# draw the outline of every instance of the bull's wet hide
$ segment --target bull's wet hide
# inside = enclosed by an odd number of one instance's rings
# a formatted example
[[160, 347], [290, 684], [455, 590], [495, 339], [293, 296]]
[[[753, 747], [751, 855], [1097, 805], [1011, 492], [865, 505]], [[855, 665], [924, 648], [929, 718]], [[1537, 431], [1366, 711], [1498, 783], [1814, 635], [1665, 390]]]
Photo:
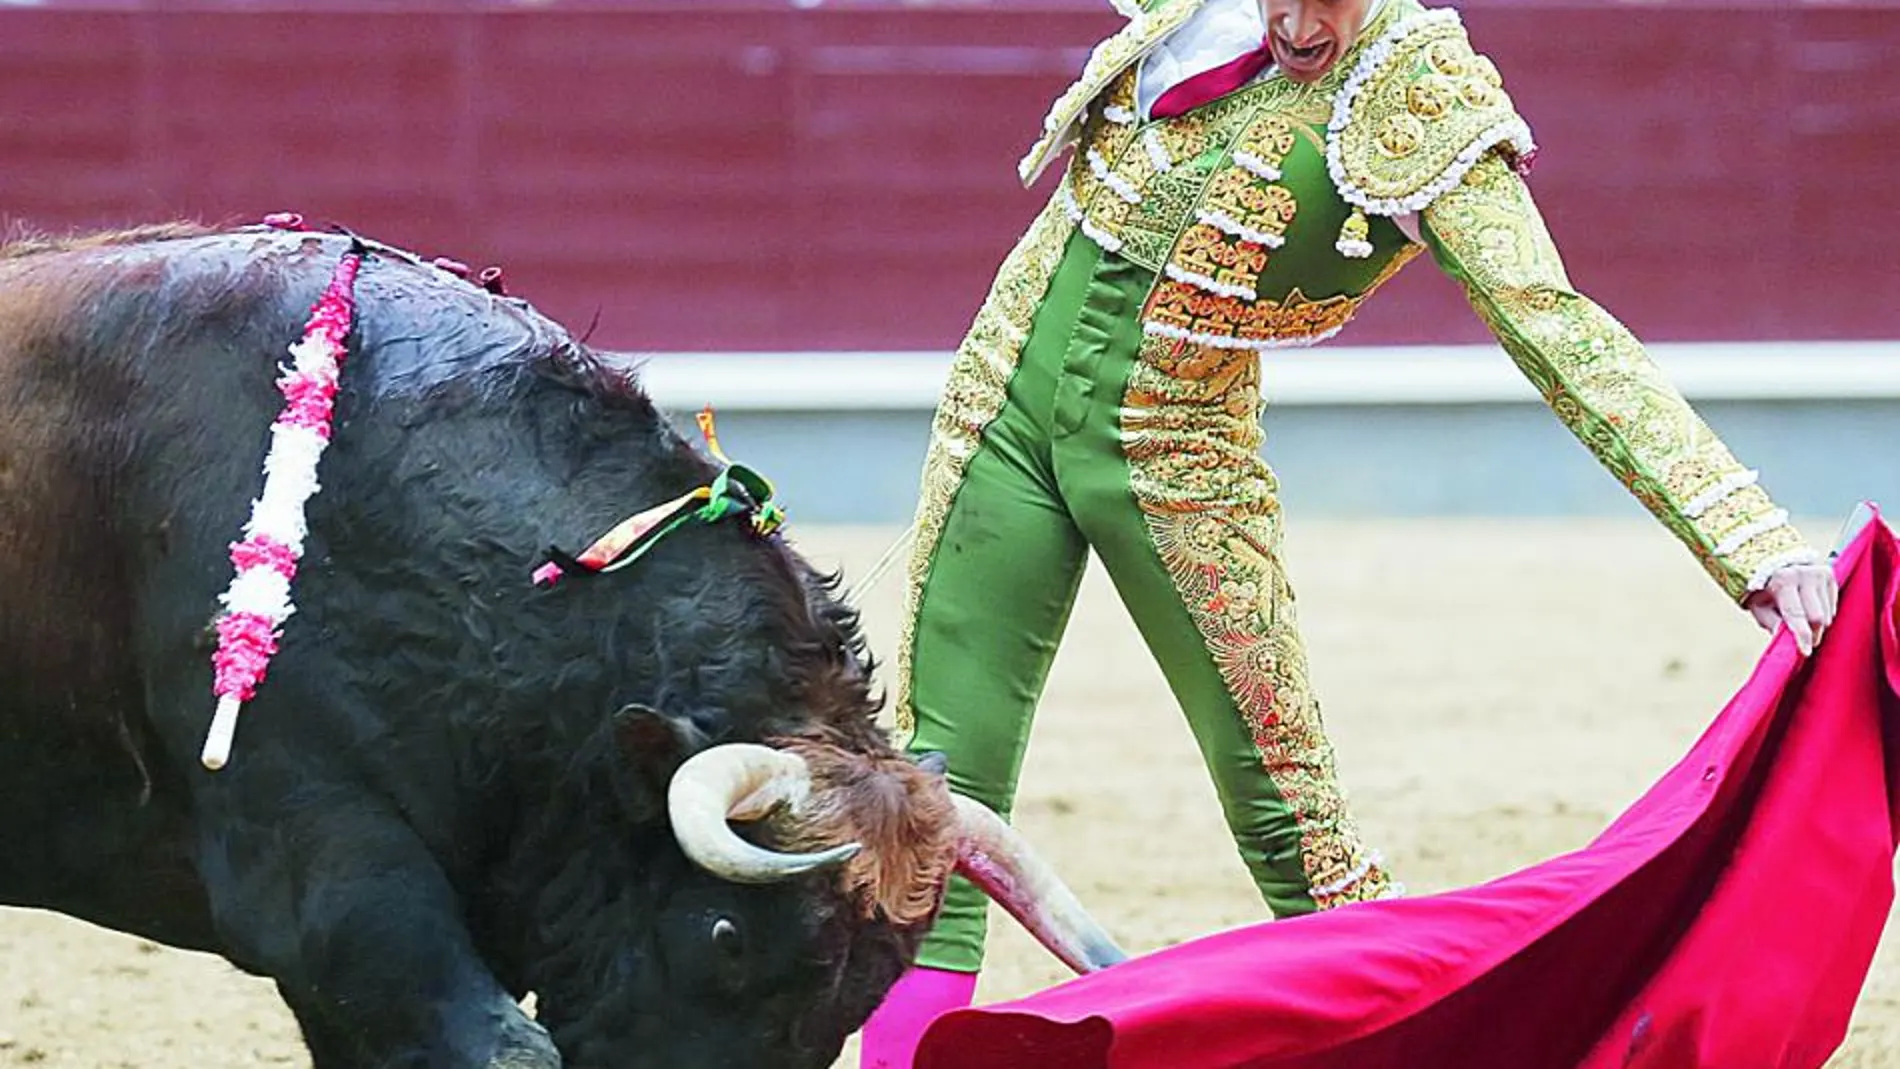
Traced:
[[918, 1054], [918, 1069], [1371, 1069], [1454, 1065], [1463, 1069], [1819, 1069], [1841, 1043], [1891, 907], [1896, 840], [1900, 838], [1900, 545], [1884, 523], [1871, 523], [1839, 555], [1840, 613], [1811, 661], [1800, 657], [1788, 632], [1779, 633], [1750, 678], [1690, 751], [1591, 845], [1481, 886], [1431, 896], [1353, 905], [1326, 913], [1210, 935], [1017, 1001], [949, 1014], [933, 1023]]

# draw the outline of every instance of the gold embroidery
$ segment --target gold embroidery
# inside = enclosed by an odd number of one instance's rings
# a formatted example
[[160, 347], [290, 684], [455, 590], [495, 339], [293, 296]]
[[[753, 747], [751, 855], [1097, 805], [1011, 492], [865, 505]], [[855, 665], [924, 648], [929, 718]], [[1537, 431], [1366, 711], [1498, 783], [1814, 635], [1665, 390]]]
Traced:
[[1531, 138], [1490, 62], [1473, 51], [1453, 9], [1436, 9], [1398, 22], [1382, 39], [1383, 51], [1369, 54], [1368, 69], [1358, 71], [1342, 128], [1329, 131], [1328, 156], [1343, 197], [1371, 213], [1390, 216], [1419, 210], [1459, 179], [1481, 150], [1506, 141], [1520, 151], [1531, 150]]
[[[1114, 109], [1127, 110], [1133, 103], [1132, 77], [1116, 84], [1106, 96], [1100, 113], [1091, 117], [1085, 130], [1085, 143], [1104, 164], [1119, 159], [1136, 137], [1136, 126], [1131, 122], [1116, 122], [1106, 117]], [[1077, 152], [1068, 169], [1068, 177], [1078, 205], [1098, 211], [1116, 210], [1118, 203], [1123, 210], [1128, 206], [1096, 173], [1095, 165], [1086, 152]]]
[[1196, 161], [1213, 143], [1208, 124], [1197, 114], [1189, 114], [1166, 122], [1153, 124], [1147, 127], [1147, 131], [1158, 140], [1172, 162], [1179, 165], [1188, 165]]
[[[1474, 307], [1557, 415], [1617, 478], [1687, 546], [1730, 596], [1741, 599], [1759, 568], [1805, 548], [1793, 529], [1779, 523], [1768, 495], [1745, 483], [1745, 471], [1620, 323], [1574, 289], [1523, 181], [1495, 154], [1488, 154], [1457, 187], [1427, 209], [1424, 218], [1447, 268], [1464, 285]], [[1690, 502], [1698, 502], [1699, 516], [1686, 515]]]
[[1151, 336], [1143, 340], [1140, 356], [1125, 393], [1122, 428], [1135, 496], [1150, 511], [1201, 512], [1239, 501], [1270, 500], [1278, 485], [1258, 455], [1261, 439], [1260, 425], [1259, 360], [1256, 354]]
[[[1356, 298], [1306, 299], [1299, 291], [1257, 303], [1264, 287], [1277, 296], [1286, 290], [1286, 280], [1266, 278], [1276, 250], [1294, 235], [1299, 196], [1329, 199], [1325, 181], [1311, 157], [1293, 156], [1304, 139], [1322, 153], [1334, 99], [1358, 56], [1359, 44], [1320, 82], [1309, 85], [1271, 78], [1159, 124], [1130, 121], [1138, 72], [1130, 67], [1106, 88], [1099, 108], [1091, 108], [1084, 145], [1068, 164], [1083, 229], [1099, 245], [1164, 278], [1149, 302], [1147, 328], [1202, 339], [1231, 338], [1230, 347], [1306, 344], [1338, 331], [1353, 313]], [[1363, 214], [1351, 220], [1336, 248], [1362, 260], [1377, 252]], [[1418, 7], [1406, 1], [1385, 6], [1365, 40], [1377, 39]], [[1422, 122], [1403, 112], [1394, 119], [1402, 148], [1421, 137]], [[1274, 178], [1289, 159], [1313, 170], [1284, 181]], [[1395, 271], [1418, 250], [1405, 245], [1385, 260]], [[1323, 278], [1299, 280], [1330, 294], [1346, 287]], [[1335, 234], [1315, 233], [1297, 240], [1334, 243]], [[1369, 269], [1354, 268], [1350, 276], [1354, 286]]]
[[1111, 193], [1105, 196], [1098, 196], [1086, 213], [1098, 233], [1114, 234], [1127, 231], [1140, 206], [1126, 202]]
[[1152, 337], [1145, 340], [1124, 398], [1122, 431], [1134, 495], [1146, 518], [1154, 544], [1261, 754], [1264, 769], [1293, 814], [1299, 832], [1303, 867], [1317, 905], [1323, 908], [1386, 896], [1397, 890], [1361, 841], [1338, 784], [1335, 759], [1310, 682], [1291, 592], [1281, 562], [1277, 482], [1260, 455], [1258, 356]]
[[1068, 170], [1068, 182], [1078, 205], [1094, 215], [1117, 208], [1119, 199], [1096, 174], [1093, 167], [1083, 154], [1078, 153]]
[[[1193, 201], [1205, 176], [1192, 162], [1213, 144], [1208, 117], [1226, 114], [1217, 104], [1166, 123], [1145, 126], [1094, 121], [1090, 125], [1084, 151], [1076, 153], [1066, 172], [1077, 193], [1077, 201], [1089, 220], [1089, 234], [1133, 262], [1158, 272], [1180, 230], [1180, 219], [1192, 213]], [[1139, 191], [1139, 203], [1132, 203], [1104, 185], [1088, 157], [1091, 148], [1109, 172]], [[1130, 69], [1107, 91], [1111, 106], [1132, 108], [1136, 72]], [[1166, 173], [1160, 171], [1139, 138], [1151, 135], [1159, 140], [1172, 165]]]
[[1105, 111], [1112, 108], [1122, 113], [1122, 117], [1129, 120], [1125, 125], [1131, 129], [1135, 126], [1134, 120], [1134, 110], [1137, 104], [1138, 72], [1131, 68], [1128, 72], [1111, 83], [1102, 98]]
[[1389, 115], [1380, 121], [1377, 137], [1378, 148], [1384, 154], [1394, 159], [1401, 159], [1418, 151], [1424, 136], [1424, 126], [1420, 119], [1408, 112]]
[[915, 728], [910, 688], [916, 617], [933, 554], [966, 467], [978, 449], [983, 432], [1000, 412], [1037, 309], [1054, 277], [1075, 228], [1057, 199], [1052, 197], [1005, 260], [960, 347], [933, 418], [932, 437], [922, 476], [897, 660], [898, 692], [894, 708], [899, 733], [907, 735]]
[[1316, 301], [1306, 298], [1297, 286], [1280, 302], [1264, 299], [1248, 302], [1208, 292], [1198, 287], [1167, 278], [1158, 279], [1143, 313], [1143, 321], [1202, 338], [1232, 338], [1244, 341], [1297, 344], [1317, 341], [1341, 330], [1363, 302], [1423, 250], [1412, 243], [1395, 254], [1360, 294], [1336, 296]]
[[1718, 440], [1710, 439], [1700, 443], [1695, 452], [1676, 458], [1663, 477], [1662, 486], [1671, 499], [1687, 503], [1720, 493], [1726, 479], [1737, 478], [1741, 473], [1740, 466], [1725, 447]]
[[1295, 288], [1282, 303], [1264, 299], [1251, 302], [1208, 292], [1189, 284], [1165, 278], [1157, 282], [1143, 315], [1144, 321], [1201, 336], [1235, 338], [1244, 341], [1291, 341], [1316, 339], [1337, 331], [1350, 319], [1362, 297], [1338, 296], [1319, 301], [1308, 300]]
[[1120, 254], [1126, 259], [1151, 271], [1159, 271], [1181, 231], [1183, 219], [1191, 217], [1201, 180], [1187, 167], [1177, 167], [1172, 173], [1159, 176], [1142, 191], [1143, 204], [1124, 211], [1091, 214], [1091, 224], [1121, 243]]
[[1460, 99], [1468, 107], [1481, 110], [1494, 108], [1504, 96], [1502, 90], [1488, 82], [1475, 78], [1469, 78], [1460, 83]]
[[1209, 279], [1221, 286], [1238, 287], [1252, 294], [1260, 274], [1265, 269], [1268, 257], [1265, 248], [1251, 242], [1231, 239], [1219, 230], [1205, 224], [1196, 224], [1184, 234], [1171, 264], [1202, 278]]
[[1773, 504], [1758, 486], [1748, 486], [1726, 495], [1695, 518], [1695, 522], [1718, 544], [1733, 533], [1759, 520], [1773, 510]]
[[1440, 119], [1451, 110], [1457, 99], [1457, 84], [1443, 75], [1427, 74], [1413, 84], [1407, 92], [1408, 109], [1414, 115], [1426, 120]]
[[1152, 11], [1133, 19], [1118, 32], [1101, 42], [1093, 49], [1080, 78], [1066, 89], [1054, 102], [1045, 118], [1043, 135], [1031, 148], [1019, 166], [1019, 174], [1025, 185], [1032, 183], [1066, 142], [1067, 136], [1091, 101], [1138, 59], [1181, 25], [1201, 6], [1204, 0], [1165, 0]]
[[1234, 146], [1235, 154], [1246, 153], [1277, 167], [1294, 148], [1297, 140], [1296, 130], [1292, 122], [1279, 115], [1266, 115], [1248, 124], [1241, 133]]
[[1219, 213], [1256, 231], [1277, 236], [1284, 235], [1296, 216], [1297, 204], [1292, 193], [1281, 185], [1263, 183], [1245, 170], [1227, 169], [1218, 173], [1208, 185], [1202, 204], [1207, 211]]
[[[1168, 261], [1178, 238], [1195, 216], [1210, 177], [1226, 170], [1250, 169], [1252, 177], [1269, 182], [1303, 135], [1323, 147], [1321, 134], [1332, 113], [1333, 99], [1348, 74], [1362, 41], [1318, 83], [1303, 84], [1272, 77], [1164, 122], [1114, 123], [1101, 119], [1110, 107], [1132, 119], [1139, 71], [1131, 65], [1104, 83], [1102, 108], [1092, 111], [1083, 143], [1067, 170], [1088, 219], [1090, 235], [1106, 235], [1104, 244], [1137, 265], [1159, 272]], [[1140, 204], [1132, 204], [1106, 188], [1087, 158], [1091, 149], [1103, 168], [1139, 192]], [[1417, 9], [1409, 2], [1388, 4], [1368, 28], [1368, 38], [1381, 33], [1405, 11]], [[1178, 0], [1161, 0], [1156, 17], [1170, 20], [1180, 15]], [[1158, 142], [1168, 162], [1159, 167], [1142, 139]], [[1275, 232], [1242, 216], [1230, 221], [1247, 229]]]
[[1468, 47], [1461, 47], [1461, 42], [1450, 38], [1441, 38], [1431, 42], [1424, 53], [1431, 70], [1454, 79], [1464, 76], [1470, 69], [1467, 65], [1472, 55]]
[[1501, 88], [1503, 83], [1501, 74], [1491, 59], [1481, 54], [1474, 54], [1469, 65], [1469, 75], [1478, 79], [1494, 87]]

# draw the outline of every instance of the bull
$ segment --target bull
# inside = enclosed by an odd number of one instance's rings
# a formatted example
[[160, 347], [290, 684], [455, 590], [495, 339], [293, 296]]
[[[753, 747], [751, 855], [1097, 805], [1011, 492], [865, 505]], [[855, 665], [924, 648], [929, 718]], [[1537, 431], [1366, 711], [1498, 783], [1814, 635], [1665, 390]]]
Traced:
[[[168, 226], [72, 240], [15, 243], [0, 260], [0, 709], [0, 904], [44, 908], [177, 947], [210, 952], [276, 983], [319, 1069], [355, 1067], [816, 1067], [829, 1065], [909, 962], [953, 873], [971, 874], [1061, 959], [1084, 971], [1121, 956], [1053, 875], [995, 815], [946, 791], [939, 766], [901, 756], [875, 722], [880, 706], [857, 618], [837, 589], [780, 537], [738, 522], [683, 526], [625, 572], [537, 589], [527, 577], [549, 546], [571, 545], [636, 509], [704, 485], [719, 469], [659, 413], [624, 362], [591, 350], [527, 304], [386, 246], [300, 230]], [[351, 247], [368, 250], [355, 283], [357, 312], [290, 617], [267, 679], [246, 707], [234, 757], [216, 773], [198, 763], [211, 702], [212, 623], [278, 408], [277, 368], [334, 265]]]

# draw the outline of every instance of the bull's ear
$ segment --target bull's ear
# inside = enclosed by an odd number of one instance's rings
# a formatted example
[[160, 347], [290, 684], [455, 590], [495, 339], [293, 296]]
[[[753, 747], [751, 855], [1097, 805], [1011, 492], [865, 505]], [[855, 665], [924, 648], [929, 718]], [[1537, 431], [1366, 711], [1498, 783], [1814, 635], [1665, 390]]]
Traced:
[[618, 777], [619, 793], [629, 818], [637, 823], [663, 818], [667, 791], [672, 775], [685, 760], [707, 746], [709, 740], [689, 718], [665, 713], [641, 704], [628, 704], [614, 714], [612, 728], [622, 774]]

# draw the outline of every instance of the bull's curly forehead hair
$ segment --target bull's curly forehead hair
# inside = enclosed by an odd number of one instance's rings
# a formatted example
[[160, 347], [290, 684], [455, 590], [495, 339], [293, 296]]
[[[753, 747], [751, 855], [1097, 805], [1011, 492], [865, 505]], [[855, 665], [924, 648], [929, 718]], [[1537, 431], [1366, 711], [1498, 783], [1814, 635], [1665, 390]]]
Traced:
[[848, 842], [860, 842], [864, 848], [842, 868], [840, 885], [866, 919], [882, 919], [899, 926], [920, 925], [933, 917], [957, 858], [956, 813], [942, 777], [891, 751], [867, 753], [841, 747], [819, 737], [793, 737], [779, 743], [805, 760], [811, 774], [811, 793], [798, 818], [773, 828], [780, 849], [793, 853], [816, 851]]

